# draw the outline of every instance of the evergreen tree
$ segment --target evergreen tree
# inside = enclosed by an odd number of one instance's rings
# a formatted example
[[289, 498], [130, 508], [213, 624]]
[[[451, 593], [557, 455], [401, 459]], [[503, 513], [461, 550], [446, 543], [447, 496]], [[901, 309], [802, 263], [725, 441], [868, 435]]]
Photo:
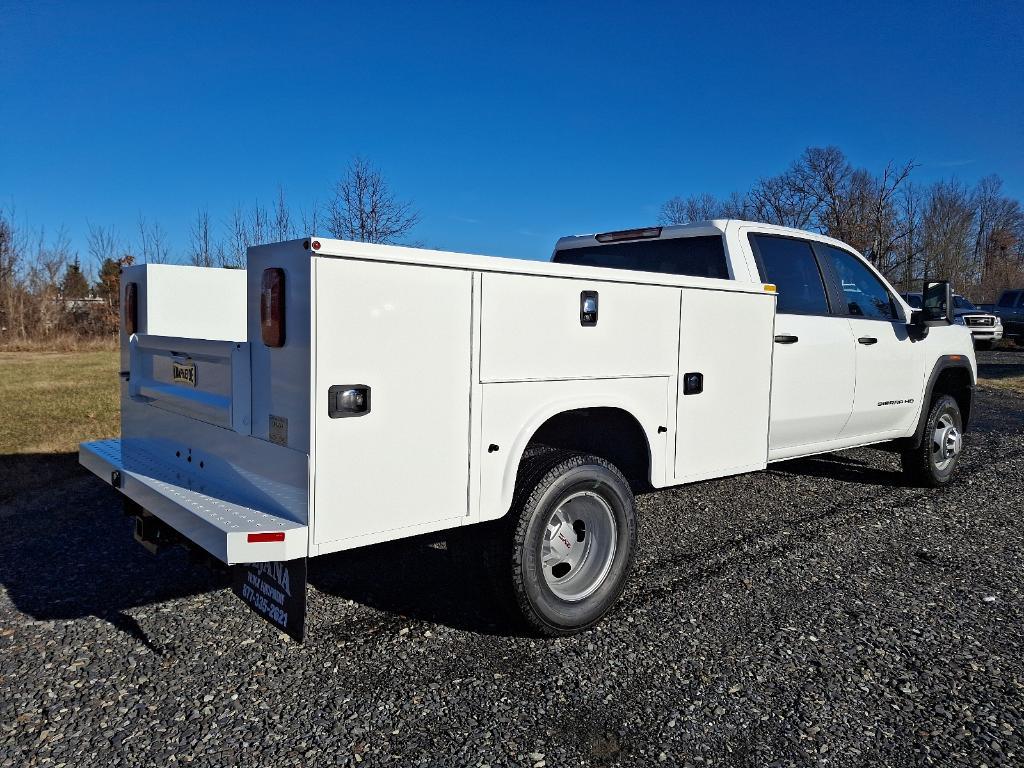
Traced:
[[85, 298], [89, 292], [89, 285], [81, 269], [77, 257], [74, 261], [68, 264], [61, 285], [61, 294], [66, 299], [76, 299]]

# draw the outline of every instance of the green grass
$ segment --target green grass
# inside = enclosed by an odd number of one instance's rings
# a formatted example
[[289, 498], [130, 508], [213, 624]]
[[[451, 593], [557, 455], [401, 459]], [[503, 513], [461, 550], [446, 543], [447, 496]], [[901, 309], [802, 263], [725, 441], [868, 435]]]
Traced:
[[0, 352], [0, 455], [73, 452], [80, 441], [117, 436], [120, 428], [119, 417], [118, 351], [110, 349], [78, 352]]

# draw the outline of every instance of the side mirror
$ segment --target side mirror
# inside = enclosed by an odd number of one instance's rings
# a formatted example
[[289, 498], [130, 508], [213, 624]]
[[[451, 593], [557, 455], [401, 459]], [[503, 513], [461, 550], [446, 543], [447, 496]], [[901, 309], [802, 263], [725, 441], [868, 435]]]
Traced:
[[950, 283], [946, 281], [924, 281], [922, 293], [922, 310], [924, 322], [939, 321], [945, 321], [952, 324], [954, 319], [953, 293]]
[[911, 309], [909, 321], [909, 326], [911, 338], [915, 340], [921, 340], [928, 336], [929, 328], [926, 322], [926, 315], [924, 309]]

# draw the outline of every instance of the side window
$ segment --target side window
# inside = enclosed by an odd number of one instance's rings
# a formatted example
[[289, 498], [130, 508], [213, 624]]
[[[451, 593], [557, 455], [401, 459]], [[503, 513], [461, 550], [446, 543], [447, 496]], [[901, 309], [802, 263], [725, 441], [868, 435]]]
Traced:
[[914, 309], [922, 309], [922, 297], [918, 294], [909, 294], [905, 297], [910, 307]]
[[1024, 307], [1024, 292], [1019, 292], [1018, 295], [1017, 307]]
[[829, 314], [829, 308], [822, 278], [811, 245], [806, 241], [760, 234], [750, 235], [762, 276], [765, 280], [776, 285], [778, 293], [777, 312], [781, 314]]
[[822, 250], [830, 261], [841, 284], [849, 314], [852, 316], [891, 321], [897, 318], [894, 302], [885, 286], [869, 268], [857, 258], [848, 252], [829, 246], [822, 246]]
[[1001, 307], [1013, 307], [1018, 294], [1016, 292], [1008, 291], [1009, 292], [1004, 292], [999, 301], [998, 306]]

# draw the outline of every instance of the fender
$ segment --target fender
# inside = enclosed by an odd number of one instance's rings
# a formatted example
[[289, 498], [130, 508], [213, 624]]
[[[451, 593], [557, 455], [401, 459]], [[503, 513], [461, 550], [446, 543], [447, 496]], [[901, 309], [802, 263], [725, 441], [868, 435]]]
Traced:
[[[922, 442], [928, 416], [931, 409], [931, 403], [934, 387], [941, 373], [946, 370], [955, 369], [966, 369], [970, 380], [969, 391], [969, 398], [973, 400], [973, 393], [977, 381], [975, 372], [966, 356], [957, 354], [947, 354], [939, 357], [934, 364], [925, 387], [921, 409], [915, 431], [907, 440], [908, 447], [916, 448], [920, 446]], [[963, 415], [963, 431], [967, 431], [970, 412], [969, 408]]]
[[635, 409], [621, 399], [614, 397], [591, 397], [567, 398], [549, 402], [534, 412], [519, 431], [509, 452], [502, 477], [500, 509], [507, 510], [512, 500], [519, 467], [524, 453], [530, 441], [541, 427], [550, 419], [564, 413], [577, 410], [596, 408], [607, 408], [621, 411], [631, 417], [637, 424], [645, 438], [650, 475], [649, 480], [655, 485], [659, 485], [665, 468], [659, 458], [652, 450], [649, 431], [635, 413]]

